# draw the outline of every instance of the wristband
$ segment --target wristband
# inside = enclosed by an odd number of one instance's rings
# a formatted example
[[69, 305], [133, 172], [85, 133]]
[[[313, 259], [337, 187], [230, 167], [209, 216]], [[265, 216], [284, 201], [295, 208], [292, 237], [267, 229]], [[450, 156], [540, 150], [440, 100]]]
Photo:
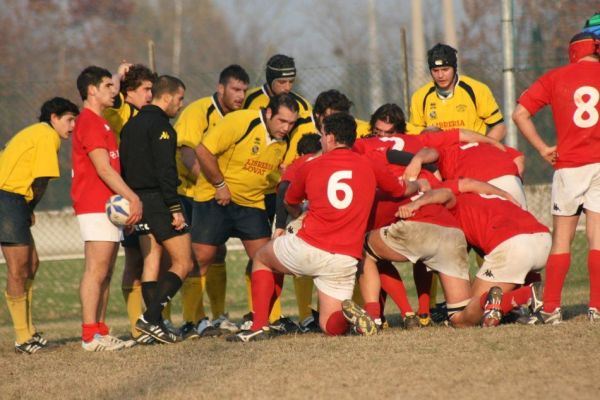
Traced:
[[223, 188], [226, 184], [224, 180], [216, 184], [213, 184], [213, 186], [215, 189], [219, 189]]

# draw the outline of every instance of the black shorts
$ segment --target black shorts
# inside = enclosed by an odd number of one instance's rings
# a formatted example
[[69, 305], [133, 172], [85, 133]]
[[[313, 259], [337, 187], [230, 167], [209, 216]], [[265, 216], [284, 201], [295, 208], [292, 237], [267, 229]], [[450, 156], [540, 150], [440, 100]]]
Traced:
[[193, 202], [194, 204], [193, 198], [188, 197], [186, 196], [180, 195], [180, 200], [183, 206], [185, 217], [188, 224], [192, 224], [190, 223], [193, 222]]
[[154, 235], [155, 239], [160, 243], [176, 236], [188, 233], [188, 227], [181, 230], [175, 230], [172, 225], [172, 216], [167, 205], [166, 205], [160, 192], [152, 192], [150, 193], [137, 193], [143, 204], [143, 214], [140, 223], [135, 226], [136, 231], [140, 234], [147, 233], [147, 230]]
[[0, 243], [5, 244], [14, 244], [31, 245], [33, 242], [30, 228], [31, 224], [31, 215], [29, 207], [24, 196], [10, 192], [0, 190]]
[[276, 211], [276, 193], [269, 193], [271, 194], [266, 194], [265, 197], [264, 201], [267, 214], [269, 222], [272, 226], [273, 223]]
[[140, 249], [139, 242], [139, 232], [134, 230], [134, 231], [129, 234], [124, 234], [123, 240], [121, 240], [121, 243], [122, 247], [127, 248], [133, 248]]
[[194, 202], [192, 228], [192, 241], [196, 243], [200, 243], [218, 246], [223, 244], [231, 237], [236, 237], [242, 240], [252, 240], [271, 237], [271, 231], [266, 211], [258, 208], [248, 207], [238, 205], [232, 202], [226, 206], [221, 206], [214, 199], [206, 202]]

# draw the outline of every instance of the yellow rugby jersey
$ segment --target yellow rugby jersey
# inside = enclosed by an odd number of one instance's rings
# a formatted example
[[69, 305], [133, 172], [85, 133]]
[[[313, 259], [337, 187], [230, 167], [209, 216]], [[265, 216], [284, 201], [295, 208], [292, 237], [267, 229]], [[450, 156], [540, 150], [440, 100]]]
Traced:
[[[197, 100], [191, 103], [183, 109], [174, 127], [177, 133], [177, 148], [184, 146], [194, 149], [201, 141], [208, 129], [216, 125], [223, 117], [224, 113], [215, 93], [211, 96], [205, 97]], [[178, 194], [192, 198], [194, 195], [195, 180], [189, 176], [189, 171], [182, 161], [181, 152], [177, 150], [176, 155], [176, 160], [178, 173], [181, 183], [178, 188]]]
[[[315, 133], [320, 134], [316, 126], [316, 125], [312, 112], [309, 118], [298, 118], [294, 127], [290, 134], [290, 144], [282, 165], [287, 166], [291, 164], [299, 155], [297, 151], [297, 145], [301, 138], [306, 134]], [[355, 119], [357, 126], [357, 138], [361, 138], [370, 135], [370, 126], [369, 122], [359, 119]], [[275, 185], [279, 182], [278, 178]]]
[[[270, 137], [265, 124], [262, 111], [250, 110], [239, 110], [228, 114], [215, 126], [209, 129], [203, 138], [202, 143], [218, 160], [218, 164], [231, 193], [233, 202], [242, 206], [265, 209], [264, 196], [271, 180], [270, 175], [280, 167], [289, 143], [285, 140], [276, 140]], [[215, 190], [211, 183], [201, 174], [197, 180], [194, 192], [194, 200], [199, 202], [208, 201], [214, 198]]]
[[120, 142], [120, 134], [123, 126], [134, 116], [140, 111], [135, 106], [125, 101], [124, 95], [120, 93], [115, 99], [114, 106], [107, 108], [103, 111], [102, 115], [107, 121], [115, 135], [117, 142], [117, 146]]
[[31, 187], [34, 179], [43, 177], [56, 178], [60, 176], [59, 168], [58, 153], [60, 146], [60, 138], [57, 132], [47, 123], [37, 123], [20, 131], [9, 141], [0, 155], [0, 189], [5, 191], [23, 195], [28, 202], [32, 200], [33, 194]]
[[[248, 90], [243, 106], [244, 109], [252, 109], [256, 110], [267, 107], [270, 100], [267, 84], [263, 84], [265, 85]], [[311, 118], [312, 114], [312, 106], [306, 99], [294, 92], [288, 93], [295, 98], [299, 107], [299, 118]]]
[[419, 89], [412, 95], [410, 110], [410, 119], [407, 125], [408, 133], [417, 134], [427, 126], [436, 126], [444, 130], [459, 128], [465, 128], [485, 135], [488, 128], [503, 122], [503, 117], [498, 105], [491, 91], [487, 85], [461, 74], [455, 86], [453, 95], [447, 99], [441, 99], [436, 93], [434, 82], [432, 81]]

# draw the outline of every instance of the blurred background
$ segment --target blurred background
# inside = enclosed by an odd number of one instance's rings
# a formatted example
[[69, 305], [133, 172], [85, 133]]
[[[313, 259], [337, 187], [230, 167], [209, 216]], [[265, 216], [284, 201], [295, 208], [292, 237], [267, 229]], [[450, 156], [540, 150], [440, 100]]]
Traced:
[[[459, 51], [459, 71], [488, 84], [501, 107], [504, 100], [502, 89], [502, 66], [501, 2], [496, 0], [306, 0], [302, 1], [230, 0], [31, 0], [0, 0], [0, 148], [19, 130], [35, 121], [43, 101], [58, 94], [81, 104], [75, 85], [76, 76], [86, 65], [97, 64], [114, 72], [121, 61], [149, 64], [148, 43], [153, 40], [156, 71], [180, 76], [187, 85], [186, 102], [212, 94], [220, 69], [231, 63], [239, 63], [250, 72], [253, 87], [264, 83], [264, 65], [271, 55], [281, 53], [294, 57], [298, 68], [296, 91], [312, 102], [320, 91], [335, 88], [347, 94], [355, 104], [353, 111], [358, 118], [367, 119], [373, 110], [385, 102], [396, 102], [405, 109], [405, 87], [410, 94], [429, 79], [424, 52], [438, 42], [453, 44]], [[546, 70], [566, 62], [568, 41], [600, 6], [597, 0], [513, 0], [516, 96]], [[70, 206], [70, 141], [61, 148], [62, 178], [52, 181], [39, 209], [59, 209]], [[549, 182], [551, 172], [535, 153], [528, 157], [527, 183]], [[546, 110], [535, 118], [540, 131], [549, 136], [554, 134], [550, 113]], [[406, 31], [408, 83], [404, 77], [402, 28]], [[415, 40], [420, 40], [425, 51], [414, 54]], [[530, 155], [530, 146], [520, 140], [519, 147]]]
[[[501, 107], [504, 103], [503, 82], [502, 3], [497, 0], [306, 0], [302, 1], [242, 0], [0, 0], [0, 150], [16, 132], [36, 121], [42, 102], [54, 96], [63, 96], [81, 105], [75, 86], [76, 77], [85, 66], [96, 64], [114, 72], [122, 61], [151, 65], [148, 48], [153, 44], [156, 72], [179, 76], [187, 84], [186, 103], [213, 94], [219, 72], [230, 63], [239, 63], [251, 74], [251, 87], [263, 84], [266, 60], [273, 54], [281, 53], [295, 57], [298, 73], [294, 90], [312, 102], [320, 91], [335, 88], [347, 94], [354, 103], [353, 114], [364, 120], [381, 104], [394, 101], [404, 109], [413, 91], [430, 79], [426, 64], [426, 50], [439, 42], [451, 44], [459, 50], [459, 71], [489, 85]], [[599, 0], [512, 0], [516, 96], [545, 71], [568, 61], [567, 50], [569, 40], [600, 7]], [[70, 197], [70, 140], [60, 150], [61, 178], [51, 182], [40, 206], [34, 233], [43, 260], [81, 257], [82, 248], [77, 223], [72, 217]], [[523, 139], [518, 136], [518, 148], [526, 154], [527, 165], [525, 177], [531, 210], [545, 223], [550, 224], [548, 185], [552, 171]], [[535, 116], [536, 127], [552, 143], [555, 134], [550, 112], [546, 109]]]

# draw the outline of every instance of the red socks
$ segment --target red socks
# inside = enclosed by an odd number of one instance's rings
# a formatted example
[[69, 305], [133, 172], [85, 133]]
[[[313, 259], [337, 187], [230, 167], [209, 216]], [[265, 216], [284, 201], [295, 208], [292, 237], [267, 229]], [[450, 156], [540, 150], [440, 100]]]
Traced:
[[545, 281], [543, 298], [544, 304], [543, 310], [546, 312], [553, 312], [556, 308], [560, 307], [561, 299], [561, 294], [565, 279], [570, 266], [570, 253], [566, 253], [562, 254], [551, 254], [548, 258], [546, 269], [546, 281]]
[[[399, 308], [403, 317], [407, 312], [411, 312], [413, 311], [408, 299], [406, 290], [402, 280], [396, 268], [390, 263], [378, 263], [377, 266], [379, 271], [382, 291], [383, 290], [389, 295]], [[379, 313], [381, 313], [381, 309], [380, 307]]]
[[109, 333], [109, 327], [103, 322], [99, 322], [97, 323], [98, 333], [103, 336], [110, 334]]
[[[521, 305], [526, 305], [531, 297], [531, 287], [527, 286], [523, 286], [509, 292], [503, 293], [501, 305], [500, 304], [503, 315], [509, 313], [512, 309]], [[487, 298], [488, 292], [484, 292], [480, 298], [480, 307], [484, 309]]]
[[337, 311], [332, 313], [328, 319], [326, 323], [326, 329], [325, 333], [330, 336], [336, 336], [345, 334], [348, 329], [348, 323], [343, 315], [342, 311]]
[[100, 332], [98, 330], [98, 326], [97, 322], [92, 324], [82, 324], [82, 340], [87, 343], [91, 342], [93, 339], [95, 334]]
[[590, 250], [588, 256], [588, 266], [590, 286], [590, 299], [589, 306], [600, 310], [600, 250]]
[[251, 278], [252, 304], [254, 312], [253, 319], [252, 330], [257, 331], [268, 325], [270, 311], [275, 300], [280, 296], [282, 288], [284, 275], [280, 274], [275, 274], [269, 270], [259, 270], [252, 273]]
[[372, 302], [370, 303], [365, 303], [364, 305], [364, 309], [373, 319], [377, 319], [381, 318], [381, 307], [379, 302]]

